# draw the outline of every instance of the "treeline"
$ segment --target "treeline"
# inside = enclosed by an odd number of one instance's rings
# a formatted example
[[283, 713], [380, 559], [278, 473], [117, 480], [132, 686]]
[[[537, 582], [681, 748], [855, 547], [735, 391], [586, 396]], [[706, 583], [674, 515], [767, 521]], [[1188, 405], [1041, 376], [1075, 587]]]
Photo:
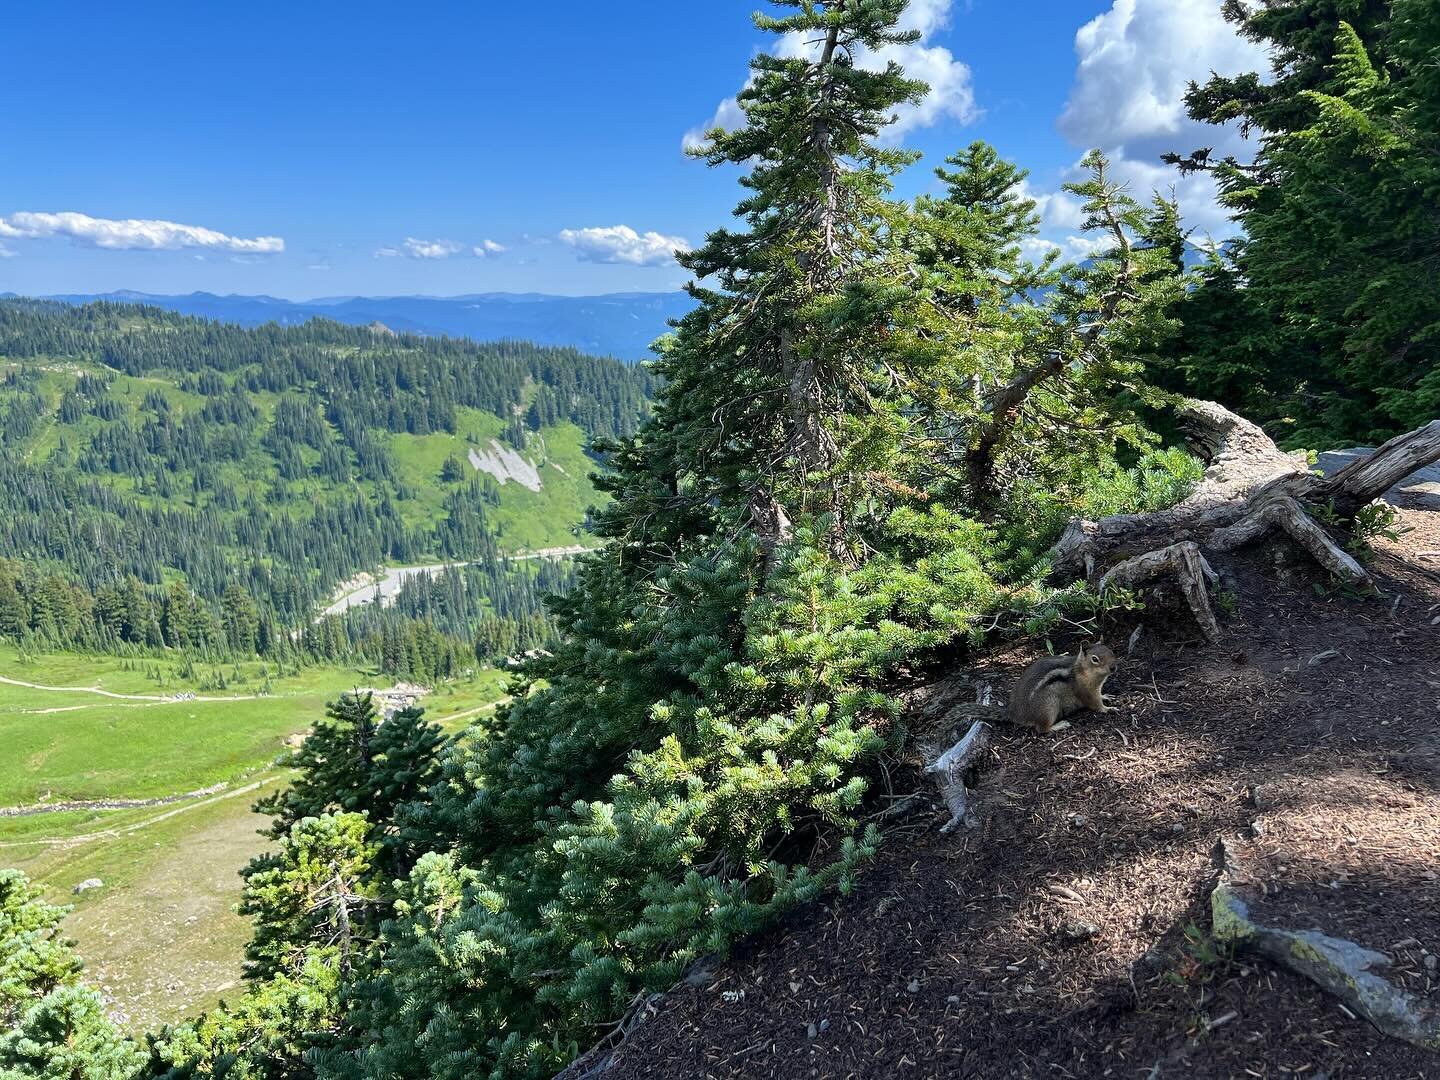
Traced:
[[[201, 595], [216, 600], [236, 579], [285, 623], [292, 624], [309, 615], [339, 580], [389, 561], [414, 562], [439, 549], [437, 537], [403, 522], [393, 502], [343, 490], [304, 509], [265, 500], [256, 492], [234, 500], [236, 509], [227, 512], [224, 491], [214, 506], [138, 498], [51, 462], [38, 466], [14, 456], [0, 461], [0, 549], [13, 557], [59, 568], [92, 589], [134, 577], [152, 586], [164, 580], [167, 570], [179, 573]], [[477, 537], [472, 527], [458, 534], [447, 529], [444, 555], [483, 558], [496, 546], [491, 532], [467, 550], [462, 540]], [[472, 522], [485, 520], [484, 500], [477, 487], [473, 500], [468, 490], [455, 496], [456, 503]]]
[[447, 567], [435, 573], [421, 573], [405, 579], [391, 606], [360, 605], [339, 616], [327, 616], [306, 629], [300, 639], [308, 655], [329, 660], [358, 656], [397, 677], [429, 680], [450, 678], [477, 664], [495, 664], [558, 644], [560, 630], [546, 598], [565, 595], [576, 582], [576, 571], [569, 559], [514, 563], [492, 559], [479, 563]]
[[284, 658], [286, 636], [272, 619], [264, 618], [253, 596], [239, 584], [228, 585], [217, 604], [207, 602], [178, 580], [163, 587], [147, 587], [132, 575], [119, 583], [103, 585], [92, 591], [56, 573], [44, 573], [35, 565], [0, 559], [0, 637], [34, 647], [106, 652], [176, 649], [208, 659], [251, 658], [257, 655]]
[[[360, 432], [376, 429], [415, 434], [456, 430], [456, 406], [472, 407], [503, 417], [528, 410], [534, 426], [568, 419], [596, 438], [632, 434], [654, 389], [653, 376], [643, 367], [585, 355], [573, 349], [509, 342], [481, 344], [462, 339], [393, 335], [319, 319], [296, 326], [267, 325], [252, 329], [188, 317], [155, 308], [101, 302], [75, 307], [41, 300], [0, 300], [0, 356], [100, 365], [132, 376], [170, 372], [182, 376], [181, 388], [218, 399], [233, 391], [305, 394], [349, 442]], [[237, 394], [214, 408], [210, 418], [222, 422], [242, 420], [247, 407]], [[531, 401], [526, 398], [536, 386], [543, 388]]]
[[569, 561], [512, 563], [493, 557], [482, 562], [415, 576], [406, 580], [392, 605], [365, 604], [292, 630], [275, 619], [245, 586], [232, 581], [216, 601], [209, 601], [178, 580], [152, 588], [134, 577], [92, 591], [57, 574], [14, 560], [0, 560], [0, 640], [9, 640], [30, 651], [73, 650], [139, 657], [177, 651], [188, 657], [212, 663], [259, 658], [285, 663], [322, 662], [363, 663], [395, 677], [429, 682], [456, 677], [478, 665], [500, 663], [518, 655], [556, 645], [559, 631], [545, 599], [571, 589], [576, 575]]

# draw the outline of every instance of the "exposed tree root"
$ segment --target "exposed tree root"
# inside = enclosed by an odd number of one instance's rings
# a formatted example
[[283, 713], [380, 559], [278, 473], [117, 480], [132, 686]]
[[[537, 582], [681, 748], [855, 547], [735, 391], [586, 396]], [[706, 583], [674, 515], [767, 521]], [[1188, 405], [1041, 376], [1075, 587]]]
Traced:
[[1204, 478], [1188, 499], [1163, 512], [1073, 522], [1051, 551], [1055, 572], [1060, 579], [1097, 581], [1102, 592], [1108, 586], [1134, 587], [1166, 574], [1174, 576], [1204, 635], [1213, 641], [1221, 634], [1209, 602], [1208, 590], [1218, 579], [1205, 556], [1229, 552], [1280, 533], [1289, 537], [1338, 579], [1356, 586], [1370, 585], [1369, 574], [1306, 512], [1305, 505], [1331, 507], [1338, 516], [1349, 519], [1411, 473], [1440, 459], [1440, 419], [1383, 444], [1376, 452], [1327, 478], [1310, 473], [1302, 458], [1284, 453], [1255, 425], [1213, 402], [1189, 401], [1181, 408], [1181, 417], [1196, 451], [1209, 460]]
[[948, 833], [963, 823], [969, 825], [974, 823], [967, 820], [969, 809], [969, 793], [964, 781], [964, 774], [989, 747], [993, 731], [990, 724], [982, 720], [974, 723], [963, 737], [926, 768], [926, 772], [934, 778], [952, 816], [940, 831]]
[[1262, 925], [1252, 918], [1247, 903], [1242, 899], [1226, 871], [1212, 893], [1211, 910], [1215, 940], [1264, 957], [1312, 981], [1345, 1003], [1355, 1013], [1364, 1017], [1383, 1033], [1429, 1050], [1440, 1050], [1440, 1008], [1402, 989], [1375, 973], [1391, 965], [1389, 957], [1346, 940], [1329, 936], [1316, 929], [1299, 931]]
[[1126, 560], [1111, 568], [1100, 580], [1098, 588], [1102, 595], [1111, 586], [1133, 588], [1163, 574], [1173, 574], [1205, 636], [1212, 641], [1220, 637], [1220, 628], [1209, 601], [1208, 587], [1219, 579], [1194, 542], [1187, 540], [1164, 548], [1153, 550]]
[[1216, 530], [1208, 539], [1207, 546], [1216, 551], [1230, 551], [1262, 539], [1277, 528], [1286, 533], [1335, 576], [1355, 585], [1370, 585], [1370, 575], [1318, 525], [1292, 496], [1277, 494], [1262, 504], [1261, 508], [1235, 524]]

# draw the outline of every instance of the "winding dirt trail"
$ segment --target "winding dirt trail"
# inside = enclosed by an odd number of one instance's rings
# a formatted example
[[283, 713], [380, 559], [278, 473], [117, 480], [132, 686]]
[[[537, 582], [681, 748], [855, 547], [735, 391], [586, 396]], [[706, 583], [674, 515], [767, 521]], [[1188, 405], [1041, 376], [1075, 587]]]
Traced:
[[66, 693], [84, 693], [97, 695], [116, 700], [169, 704], [212, 703], [258, 700], [258, 695], [216, 696], [199, 696], [179, 698], [170, 696], [125, 694], [106, 690], [98, 687], [69, 687], [42, 685], [0, 676], [0, 683], [38, 691]]

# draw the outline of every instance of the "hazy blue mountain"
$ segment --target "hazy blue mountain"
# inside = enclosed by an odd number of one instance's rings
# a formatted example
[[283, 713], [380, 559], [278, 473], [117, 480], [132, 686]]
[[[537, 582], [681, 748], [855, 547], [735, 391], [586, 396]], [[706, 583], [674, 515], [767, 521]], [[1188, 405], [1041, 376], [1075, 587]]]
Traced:
[[647, 358], [649, 344], [668, 329], [668, 320], [688, 312], [693, 303], [685, 293], [622, 293], [585, 297], [495, 293], [448, 297], [409, 296], [393, 297], [329, 297], [306, 301], [290, 301], [267, 296], [219, 295], [201, 292], [177, 296], [154, 295], [128, 291], [94, 295], [67, 294], [48, 298], [80, 304], [100, 300], [148, 304], [185, 314], [250, 326], [273, 322], [291, 326], [320, 316], [348, 324], [366, 325], [378, 322], [396, 332], [465, 337], [480, 341], [519, 339], [543, 345], [571, 346], [591, 354], [612, 356], [629, 361]]

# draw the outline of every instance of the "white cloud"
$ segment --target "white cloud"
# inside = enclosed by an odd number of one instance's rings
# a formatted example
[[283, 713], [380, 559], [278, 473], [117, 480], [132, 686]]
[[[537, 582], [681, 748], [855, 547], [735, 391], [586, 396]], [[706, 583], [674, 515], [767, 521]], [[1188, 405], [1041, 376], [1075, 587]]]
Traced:
[[440, 239], [431, 240], [408, 237], [401, 245], [384, 245], [373, 252], [376, 258], [397, 258], [402, 257], [420, 260], [441, 260], [467, 254], [482, 258], [488, 255], [497, 255], [507, 250], [505, 246], [488, 239], [477, 245], [468, 245], [454, 240]]
[[576, 249], [583, 260], [605, 263], [623, 263], [641, 266], [659, 266], [669, 263], [677, 250], [688, 250], [690, 245], [684, 238], [665, 235], [652, 231], [641, 234], [627, 225], [562, 230], [559, 235], [562, 241]]
[[1038, 262], [1051, 252], [1060, 250], [1060, 245], [1048, 240], [1035, 237], [1031, 237], [1022, 241], [1020, 247], [1023, 256], [1033, 261]]
[[1021, 198], [1034, 200], [1037, 212], [1041, 219], [1041, 227], [1048, 230], [1065, 229], [1080, 229], [1084, 219], [1083, 204], [1065, 191], [1039, 192], [1031, 189], [1028, 180], [1021, 182], [1017, 191]]
[[1075, 42], [1078, 64], [1075, 82], [1060, 122], [1061, 132], [1078, 145], [1110, 145], [1192, 133], [1197, 127], [1186, 115], [1183, 96], [1190, 80], [1204, 80], [1212, 70], [1230, 74], [1253, 70], [1268, 70], [1267, 53], [1262, 47], [1238, 35], [1212, 0], [1115, 0], [1112, 9], [1094, 18], [1077, 32]]
[[1021, 251], [1024, 256], [1034, 261], [1038, 262], [1053, 251], [1060, 255], [1060, 263], [1080, 262], [1104, 250], [1108, 243], [1102, 238], [1076, 234], [1066, 236], [1059, 242], [1041, 238], [1029, 238], [1021, 242]]
[[411, 237], [406, 239], [402, 247], [402, 252], [408, 257], [418, 259], [445, 259], [464, 251], [464, 244], [448, 240], [424, 240]]
[[7, 258], [16, 257], [18, 253], [2, 244], [0, 244], [0, 258]]
[[[927, 82], [931, 90], [918, 105], [903, 104], [896, 112], [896, 122], [886, 129], [885, 139], [895, 141], [912, 129], [931, 126], [947, 118], [966, 125], [978, 119], [983, 113], [976, 104], [970, 68], [944, 47], [933, 44], [932, 37], [947, 27], [955, 0], [912, 0], [900, 21], [899, 29], [919, 31], [921, 38], [913, 45], [887, 46], [879, 50], [861, 49], [855, 58], [858, 65], [871, 70], [882, 70], [892, 60], [903, 66], [907, 76]], [[735, 97], [723, 100], [709, 122], [686, 131], [682, 141], [686, 150], [705, 145], [705, 132], [716, 127], [734, 130], [743, 126], [746, 118]], [[781, 57], [817, 56], [820, 44], [805, 34], [791, 33], [780, 38], [774, 52]]]
[[688, 130], [682, 138], [682, 147], [687, 150], [693, 150], [702, 147], [706, 144], [706, 132], [716, 128], [722, 128], [728, 130], [737, 130], [745, 126], [745, 114], [734, 96], [722, 101], [709, 121]]
[[283, 238], [266, 236], [249, 239], [232, 236], [211, 229], [161, 220], [135, 219], [105, 219], [74, 212], [50, 213], [18, 212], [7, 218], [0, 218], [0, 237], [24, 239], [63, 237], [88, 246], [111, 250], [175, 250], [187, 248], [215, 249], [243, 254], [272, 254], [284, 251]]
[[1067, 103], [1058, 124], [1061, 131], [1077, 148], [1103, 147], [1112, 158], [1116, 178], [1130, 183], [1135, 197], [1145, 199], [1151, 190], [1174, 191], [1190, 224], [1223, 234], [1234, 230], [1215, 201], [1213, 183], [1204, 175], [1184, 177], [1158, 160], [1164, 152], [1187, 153], [1203, 146], [1212, 146], [1216, 158], [1230, 154], [1245, 159], [1252, 149], [1235, 127], [1218, 128], [1189, 120], [1182, 100], [1189, 81], [1204, 81], [1212, 73], [1269, 72], [1269, 56], [1264, 48], [1239, 36], [1223, 18], [1215, 0], [1113, 0], [1112, 8], [1088, 22], [1076, 34], [1077, 71]]
[[1067, 236], [1060, 246], [1063, 257], [1068, 260], [1081, 261], [1097, 254], [1112, 246], [1112, 241], [1106, 237], [1080, 234]]

